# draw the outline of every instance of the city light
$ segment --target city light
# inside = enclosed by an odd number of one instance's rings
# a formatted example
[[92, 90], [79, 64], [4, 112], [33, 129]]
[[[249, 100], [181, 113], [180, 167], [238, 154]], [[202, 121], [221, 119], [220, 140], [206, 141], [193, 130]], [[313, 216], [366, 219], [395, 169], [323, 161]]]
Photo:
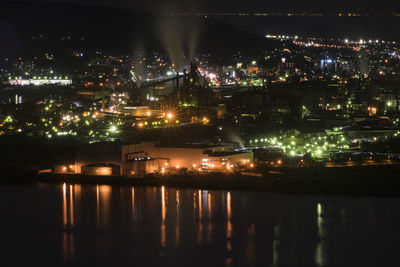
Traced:
[[166, 116], [168, 120], [172, 120], [174, 117], [174, 113], [170, 112], [168, 112]]
[[110, 132], [115, 133], [119, 130], [118, 129], [117, 126], [113, 125], [109, 128], [109, 130]]

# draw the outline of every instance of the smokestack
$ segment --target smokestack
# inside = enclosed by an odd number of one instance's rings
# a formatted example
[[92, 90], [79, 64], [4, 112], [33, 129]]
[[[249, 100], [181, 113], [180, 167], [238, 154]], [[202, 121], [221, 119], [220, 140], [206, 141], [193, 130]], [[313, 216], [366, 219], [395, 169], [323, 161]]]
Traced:
[[178, 91], [179, 89], [179, 73], [177, 73], [176, 76], [176, 87]]
[[183, 85], [185, 88], [188, 84], [188, 78], [187, 71], [185, 68], [183, 71], [183, 76], [184, 74], [183, 79]]
[[179, 73], [177, 73], [176, 76], [176, 88], [177, 92], [178, 104], [180, 103], [181, 99], [181, 92], [179, 84]]

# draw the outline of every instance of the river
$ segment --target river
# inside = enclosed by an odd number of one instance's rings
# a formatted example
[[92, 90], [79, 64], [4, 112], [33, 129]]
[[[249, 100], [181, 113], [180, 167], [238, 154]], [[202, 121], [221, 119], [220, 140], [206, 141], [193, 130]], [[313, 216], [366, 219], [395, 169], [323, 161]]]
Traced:
[[399, 213], [400, 199], [388, 198], [296, 195], [284, 195], [259, 192], [233, 191], [214, 191], [157, 187], [133, 187], [101, 185], [39, 184], [0, 187], [1, 266], [30, 266], [35, 265], [50, 266], [267, 266], [390, 266], [398, 260], [398, 249], [400, 238], [400, 217]]

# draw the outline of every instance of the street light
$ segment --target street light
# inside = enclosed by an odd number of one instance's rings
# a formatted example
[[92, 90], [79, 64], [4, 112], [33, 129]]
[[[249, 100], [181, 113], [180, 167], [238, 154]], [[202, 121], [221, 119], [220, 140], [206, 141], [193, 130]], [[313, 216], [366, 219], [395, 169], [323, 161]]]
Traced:
[[118, 128], [114, 125], [112, 125], [109, 129], [110, 132], [115, 133], [117, 132]]

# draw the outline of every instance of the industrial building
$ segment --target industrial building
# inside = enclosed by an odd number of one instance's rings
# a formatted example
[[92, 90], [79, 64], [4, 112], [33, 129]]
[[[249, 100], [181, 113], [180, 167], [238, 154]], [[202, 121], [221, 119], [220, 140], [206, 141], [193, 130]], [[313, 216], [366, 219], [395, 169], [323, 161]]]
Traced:
[[147, 173], [157, 173], [176, 172], [177, 170], [184, 169], [191, 171], [230, 171], [239, 166], [251, 165], [253, 161], [253, 152], [242, 152], [232, 151], [229, 146], [221, 145], [188, 144], [180, 145], [162, 145], [157, 142], [142, 142], [137, 144], [124, 145], [122, 148], [122, 175], [129, 176]]
[[157, 142], [146, 142], [139, 143], [120, 146], [121, 145], [111, 143], [93, 144], [80, 150], [77, 154], [74, 163], [57, 165], [53, 168], [55, 173], [93, 175], [112, 176], [117, 175], [128, 176], [142, 176], [149, 174], [183, 173], [187, 171], [196, 172], [223, 172], [238, 171], [244, 168], [251, 168], [253, 165], [253, 152], [232, 150], [229, 145], [186, 144], [176, 145], [164, 145]]
[[88, 144], [80, 146], [75, 156], [74, 163], [70, 165], [66, 165], [67, 169], [64, 170], [72, 172], [76, 174], [95, 175], [120, 175], [121, 171], [120, 170], [121, 161], [120, 157], [121, 149], [121, 145], [118, 143], [98, 143], [94, 144]]
[[119, 165], [109, 164], [92, 164], [90, 165], [86, 165], [81, 167], [81, 173], [84, 175], [90, 175], [105, 176], [120, 175], [120, 167]]

